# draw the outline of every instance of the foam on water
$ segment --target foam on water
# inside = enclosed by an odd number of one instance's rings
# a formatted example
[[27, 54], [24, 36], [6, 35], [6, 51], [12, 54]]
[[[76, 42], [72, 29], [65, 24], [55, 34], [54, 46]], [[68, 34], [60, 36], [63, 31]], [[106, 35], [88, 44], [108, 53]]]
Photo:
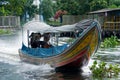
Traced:
[[105, 55], [108, 54], [110, 55], [111, 53], [111, 55], [120, 56], [120, 48], [111, 48], [113, 49], [109, 48], [111, 49], [99, 50], [98, 49], [97, 53]]
[[11, 36], [0, 36], [0, 45], [1, 43], [0, 50], [0, 62], [6, 64], [6, 63], [10, 65], [13, 65], [15, 70], [15, 72], [13, 73], [20, 74], [24, 73], [26, 74], [27, 72], [36, 71], [34, 70], [39, 70], [43, 72], [44, 73], [48, 72], [54, 68], [49, 67], [51, 66], [47, 64], [36, 65], [27, 63], [21, 61], [19, 56], [18, 49], [21, 48], [22, 36], [19, 34], [21, 34], [19, 30], [18, 34]]
[[18, 72], [17, 70], [18, 73], [30, 71], [39, 70], [45, 71], [48, 70], [48, 71], [53, 69], [52, 66], [51, 68], [49, 64], [36, 65], [32, 64], [24, 63], [23, 61], [21, 64], [20, 62], [18, 66], [17, 64], [17, 68], [19, 68]]
[[17, 31], [16, 32], [16, 33], [12, 35], [8, 35], [0, 36], [0, 62], [9, 63], [10, 64], [14, 64], [14, 65], [18, 63], [20, 60], [18, 52], [18, 50], [21, 46], [21, 41], [22, 37], [21, 34], [21, 30]]
[[[13, 65], [13, 62], [19, 62], [20, 61], [18, 51], [19, 47], [18, 49], [19, 46], [15, 46], [11, 44], [11, 46], [6, 43], [1, 43], [4, 45], [0, 46], [0, 58], [1, 56], [0, 61], [3, 62], [8, 63], [6, 62], [10, 63], [10, 61]], [[7, 44], [7, 45], [6, 46], [6, 44]]]

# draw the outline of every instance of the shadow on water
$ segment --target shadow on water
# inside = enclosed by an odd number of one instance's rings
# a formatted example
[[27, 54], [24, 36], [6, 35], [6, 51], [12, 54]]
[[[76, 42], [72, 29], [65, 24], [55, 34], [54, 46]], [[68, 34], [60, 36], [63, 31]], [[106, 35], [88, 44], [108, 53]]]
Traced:
[[49, 80], [84, 80], [89, 78], [78, 72], [76, 73], [62, 73], [58, 72], [56, 73], [53, 75], [51, 75], [53, 76], [49, 78], [52, 78]]

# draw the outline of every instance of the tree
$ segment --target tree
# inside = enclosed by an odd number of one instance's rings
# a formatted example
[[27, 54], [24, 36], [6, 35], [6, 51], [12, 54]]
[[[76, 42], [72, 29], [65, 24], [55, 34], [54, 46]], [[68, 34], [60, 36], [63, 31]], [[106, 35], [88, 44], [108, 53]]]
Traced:
[[68, 12], [68, 14], [73, 15], [77, 15], [84, 14], [90, 10], [89, 5], [89, 1], [87, 0], [57, 0], [57, 5], [58, 5], [57, 9], [59, 9], [56, 11], [60, 10], [64, 10]]
[[[37, 10], [37, 6], [33, 5], [33, 0], [27, 0], [27, 1], [24, 5], [24, 11], [22, 15], [28, 16], [27, 15], [28, 13], [29, 17], [29, 18], [33, 18], [35, 13], [39, 13], [38, 8]], [[27, 13], [27, 14], [26, 15], [26, 13]]]
[[17, 15], [18, 16], [22, 14], [23, 12], [24, 6], [27, 1], [28, 0], [6, 0], [10, 3], [7, 5], [7, 8], [10, 12], [11, 15]]
[[91, 11], [99, 10], [100, 9], [107, 8], [107, 4], [106, 0], [94, 0], [90, 3], [90, 7]]
[[40, 13], [41, 14], [42, 14], [44, 18], [45, 22], [46, 21], [50, 18], [53, 17], [54, 13], [54, 12], [53, 8], [54, 10], [53, 4], [51, 0], [43, 0], [40, 6], [40, 11], [39, 9]]
[[0, 1], [0, 16], [5, 16], [9, 15], [10, 11], [9, 13], [9, 9], [8, 11], [7, 8], [8, 2], [7, 1]]
[[120, 0], [113, 0], [113, 4], [117, 6], [117, 7], [120, 6]]
[[[32, 5], [33, 1], [34, 0], [4, 0], [8, 3], [5, 5], [1, 5], [0, 8], [0, 13], [2, 13], [2, 15], [8, 15], [19, 16], [23, 15], [27, 12], [25, 11], [28, 11], [28, 14], [31, 16], [33, 16], [34, 13], [38, 12], [37, 7], [38, 6]], [[3, 13], [4, 13], [5, 14], [3, 14]]]

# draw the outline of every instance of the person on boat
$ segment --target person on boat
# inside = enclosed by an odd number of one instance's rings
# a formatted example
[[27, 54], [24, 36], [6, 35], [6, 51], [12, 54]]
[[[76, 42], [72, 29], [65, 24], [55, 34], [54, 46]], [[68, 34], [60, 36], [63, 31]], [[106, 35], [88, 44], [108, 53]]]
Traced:
[[31, 33], [30, 37], [31, 39], [30, 40], [31, 48], [35, 48], [40, 47], [40, 38], [43, 36], [39, 33]]
[[41, 47], [44, 48], [48, 48], [52, 47], [52, 46], [49, 41], [50, 39], [50, 33], [44, 33], [43, 36], [43, 40], [45, 41], [41, 42]]

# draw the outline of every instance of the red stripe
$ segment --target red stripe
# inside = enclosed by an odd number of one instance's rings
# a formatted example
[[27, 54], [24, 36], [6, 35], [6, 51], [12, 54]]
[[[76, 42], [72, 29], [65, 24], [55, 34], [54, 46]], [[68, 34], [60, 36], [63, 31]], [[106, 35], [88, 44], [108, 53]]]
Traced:
[[74, 61], [80, 58], [80, 56], [81, 58], [83, 54], [87, 53], [87, 50], [86, 49], [82, 51], [77, 55], [72, 58], [60, 63], [55, 66], [62, 66], [69, 63]]

